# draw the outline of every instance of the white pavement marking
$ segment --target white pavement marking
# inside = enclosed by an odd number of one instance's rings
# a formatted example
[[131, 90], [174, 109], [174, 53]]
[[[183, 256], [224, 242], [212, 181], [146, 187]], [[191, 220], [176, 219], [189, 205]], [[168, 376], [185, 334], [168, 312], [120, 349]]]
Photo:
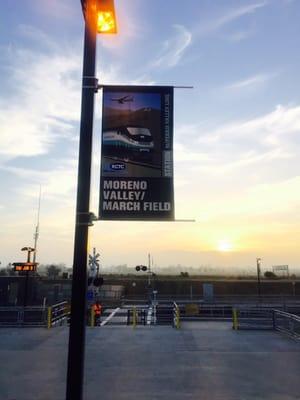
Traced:
[[100, 326], [104, 326], [108, 321], [109, 323], [109, 320], [113, 318], [113, 317], [120, 309], [120, 307], [119, 307], [115, 309], [103, 322], [101, 322]]

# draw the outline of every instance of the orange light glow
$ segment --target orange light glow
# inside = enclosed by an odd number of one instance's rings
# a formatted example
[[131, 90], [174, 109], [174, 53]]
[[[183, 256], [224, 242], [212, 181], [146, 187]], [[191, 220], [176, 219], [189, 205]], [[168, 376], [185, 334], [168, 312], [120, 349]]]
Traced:
[[116, 23], [114, 13], [111, 11], [98, 11], [97, 20], [97, 29], [98, 33], [116, 33]]

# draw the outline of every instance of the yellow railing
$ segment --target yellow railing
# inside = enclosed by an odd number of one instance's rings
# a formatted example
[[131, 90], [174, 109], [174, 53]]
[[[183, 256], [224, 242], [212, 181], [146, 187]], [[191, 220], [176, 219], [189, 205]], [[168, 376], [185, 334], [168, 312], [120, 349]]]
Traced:
[[239, 326], [238, 328], [238, 310], [234, 308], [232, 310], [233, 329], [236, 330], [238, 330]]
[[48, 329], [51, 328], [52, 324], [52, 307], [48, 307], [47, 320], [47, 327]]
[[133, 311], [131, 312], [133, 312], [133, 316], [132, 321], [133, 328], [136, 328], [137, 323], [137, 319], [138, 315], [137, 316], [137, 311], [136, 307], [133, 307]]
[[90, 326], [93, 327], [95, 326], [95, 313], [94, 308], [95, 307], [91, 306], [90, 313]]

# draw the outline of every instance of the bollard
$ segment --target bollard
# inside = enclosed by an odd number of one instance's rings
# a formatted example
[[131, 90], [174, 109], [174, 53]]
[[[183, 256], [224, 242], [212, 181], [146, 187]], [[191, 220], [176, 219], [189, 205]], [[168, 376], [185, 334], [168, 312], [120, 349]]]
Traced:
[[93, 306], [92, 305], [90, 312], [90, 326], [93, 327], [95, 326], [95, 314]]
[[136, 328], [137, 320], [137, 314], [136, 307], [134, 307], [133, 310], [133, 328]]
[[176, 310], [177, 318], [177, 326], [176, 326], [178, 330], [180, 327], [180, 311], [178, 306]]
[[50, 329], [52, 325], [52, 307], [48, 307], [47, 320], [47, 328]]
[[238, 313], [237, 309], [234, 308], [232, 311], [233, 321], [233, 328], [234, 330], [238, 330]]
[[272, 313], [272, 324], [273, 330], [276, 330], [276, 320], [275, 311], [273, 308]]
[[176, 329], [179, 329], [180, 327], [180, 311], [178, 306], [175, 306], [174, 317], [174, 325]]

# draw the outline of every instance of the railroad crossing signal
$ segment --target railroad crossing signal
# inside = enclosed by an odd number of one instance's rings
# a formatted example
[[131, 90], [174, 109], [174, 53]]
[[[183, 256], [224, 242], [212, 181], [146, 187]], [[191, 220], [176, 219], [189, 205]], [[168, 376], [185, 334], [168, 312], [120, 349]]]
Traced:
[[100, 266], [100, 254], [98, 253], [96, 253], [96, 249], [94, 247], [93, 250], [93, 255], [89, 255], [89, 259], [88, 263], [90, 268], [90, 275], [93, 277], [97, 275], [98, 275], [99, 270]]
[[99, 261], [100, 255], [100, 254], [96, 252], [96, 248], [93, 248], [93, 255], [89, 255], [89, 259], [88, 264], [89, 264], [90, 270], [88, 281], [88, 286], [92, 285], [97, 288], [98, 287], [102, 286], [104, 282], [103, 278], [99, 276], [100, 260]]

